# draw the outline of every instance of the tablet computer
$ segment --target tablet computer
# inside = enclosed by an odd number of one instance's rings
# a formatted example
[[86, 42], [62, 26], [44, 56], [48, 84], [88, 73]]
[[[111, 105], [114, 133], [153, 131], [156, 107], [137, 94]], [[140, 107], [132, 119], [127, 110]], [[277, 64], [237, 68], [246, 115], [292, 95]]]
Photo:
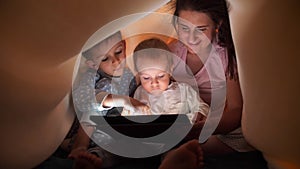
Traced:
[[167, 130], [172, 126], [172, 130], [174, 130], [174, 134], [184, 128], [190, 128], [192, 125], [186, 114], [163, 114], [161, 115], [147, 115], [125, 116], [95, 116], [97, 115], [90, 116], [90, 119], [97, 124], [97, 129], [107, 133], [109, 133], [109, 129], [112, 128], [118, 132], [127, 136], [138, 138], [145, 138], [155, 136]]

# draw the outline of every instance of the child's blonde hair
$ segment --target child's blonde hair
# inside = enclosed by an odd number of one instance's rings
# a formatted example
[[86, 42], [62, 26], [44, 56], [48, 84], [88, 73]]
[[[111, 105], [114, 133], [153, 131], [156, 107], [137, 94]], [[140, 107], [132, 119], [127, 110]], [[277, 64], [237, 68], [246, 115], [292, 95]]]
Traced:
[[173, 55], [171, 52], [171, 51], [165, 42], [160, 39], [156, 38], [150, 38], [152, 39], [147, 39], [139, 43], [135, 49], [134, 50], [133, 58], [134, 64], [134, 68], [136, 72], [140, 72], [142, 70], [139, 70], [138, 65], [138, 59], [140, 60], [147, 59], [151, 59], [159, 61], [163, 59], [167, 61], [166, 69], [170, 72], [172, 71], [173, 63]]
[[120, 41], [122, 41], [122, 36], [120, 31], [117, 31], [117, 32], [109, 36], [95, 45], [83, 52], [82, 51], [82, 55], [85, 59], [89, 60], [93, 60], [94, 55], [93, 51], [108, 41], [108, 40], [113, 38], [114, 37], [119, 37]]

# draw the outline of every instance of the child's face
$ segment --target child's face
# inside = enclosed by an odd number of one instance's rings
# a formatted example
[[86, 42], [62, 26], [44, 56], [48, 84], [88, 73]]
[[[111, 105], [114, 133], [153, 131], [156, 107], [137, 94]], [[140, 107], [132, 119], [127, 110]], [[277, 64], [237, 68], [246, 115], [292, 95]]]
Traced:
[[90, 55], [93, 55], [92, 59], [86, 61], [86, 63], [89, 67], [94, 69], [96, 70], [100, 69], [107, 74], [113, 76], [121, 76], [123, 73], [123, 69], [125, 65], [125, 60], [124, 60], [126, 56], [125, 49], [125, 41], [122, 41], [122, 37], [118, 34], [116, 34], [98, 44], [97, 46], [91, 49]]
[[[167, 60], [165, 59], [156, 60], [158, 59], [149, 58], [152, 56], [146, 57], [142, 57], [142, 56], [137, 58], [136, 62], [137, 64], [138, 74], [141, 81], [141, 84], [145, 90], [149, 93], [164, 91], [167, 89], [170, 82], [170, 79], [171, 75], [167, 72], [171, 72], [168, 70], [169, 64]], [[165, 58], [167, 57], [163, 57], [161, 58]]]
[[141, 84], [145, 90], [149, 93], [159, 92], [164, 91], [167, 89], [170, 82], [170, 74], [165, 71], [158, 69], [152, 68], [148, 68], [150, 69], [146, 69], [138, 73], [141, 81]]
[[100, 69], [107, 74], [111, 75], [112, 76], [120, 76], [123, 74], [123, 70], [125, 66], [125, 60], [124, 60], [126, 56], [125, 49], [125, 45], [124, 41], [121, 41], [114, 46], [102, 57], [100, 62], [99, 69]]

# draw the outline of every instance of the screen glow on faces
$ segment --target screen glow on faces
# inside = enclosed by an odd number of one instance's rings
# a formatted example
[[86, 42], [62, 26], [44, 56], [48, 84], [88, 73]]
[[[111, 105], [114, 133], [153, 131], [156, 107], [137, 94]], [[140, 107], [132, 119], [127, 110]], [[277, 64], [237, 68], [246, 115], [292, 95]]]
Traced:
[[136, 53], [137, 57], [136, 61], [136, 65], [139, 77], [141, 81], [141, 84], [145, 90], [149, 93], [154, 94], [158, 94], [167, 89], [169, 85], [170, 81], [171, 64], [169, 60], [167, 55], [161, 53], [156, 55], [152, 54], [158, 51], [164, 53], [167, 51], [162, 51], [155, 49], [145, 49], [147, 50], [139, 51]]
[[214, 23], [213, 22], [207, 14], [200, 12], [188, 10], [183, 10], [179, 12], [179, 16], [176, 27], [177, 29], [179, 39], [189, 47], [189, 52], [192, 53], [196, 53], [202, 49], [208, 47], [211, 43], [213, 40]]
[[141, 84], [145, 90], [149, 93], [151, 93], [159, 91], [164, 91], [167, 89], [170, 82], [170, 74], [163, 70], [158, 69], [154, 68], [151, 68], [147, 69], [142, 70], [144, 71], [139, 72], [140, 80], [141, 80]]
[[114, 76], [120, 76], [123, 74], [123, 70], [125, 66], [125, 62], [124, 60], [126, 56], [125, 51], [125, 49], [124, 42], [122, 41], [118, 43], [108, 51], [105, 55], [101, 57], [101, 59], [99, 67], [102, 71], [109, 75]]
[[[121, 156], [133, 158], [151, 157], [168, 151], [179, 143], [189, 132], [192, 126], [182, 127], [183, 131], [178, 133], [178, 124], [181, 126], [182, 122], [178, 117], [176, 120], [167, 130], [153, 137], [141, 138], [134, 138], [118, 132], [106, 121], [104, 117], [100, 116], [101, 125], [106, 125], [107, 133], [108, 135], [115, 136], [120, 139], [114, 141], [110, 144], [103, 143], [103, 137], [99, 139], [92, 137], [90, 138], [96, 143], [104, 149], [110, 152]], [[219, 100], [224, 101], [226, 94], [226, 86], [219, 88], [221, 92], [212, 90], [212, 95], [211, 110], [216, 110], [209, 113], [208, 120], [212, 122], [207, 125], [205, 124], [203, 130], [199, 136], [199, 140], [201, 143], [207, 140], [207, 139], [213, 132], [219, 121], [214, 119], [220, 119], [223, 111], [219, 111]], [[143, 17], [150, 14], [148, 13], [139, 13], [117, 19], [99, 29], [85, 44], [84, 49], [88, 49], [93, 44], [95, 38], [103, 37], [103, 35], [110, 35], [111, 28], [115, 28], [116, 23], [127, 25], [129, 20], [134, 20], [137, 18], [145, 18]], [[140, 30], [134, 29], [133, 33], [129, 34], [125, 34], [124, 39], [129, 38], [142, 33], [147, 33], [151, 32], [163, 35], [174, 38], [184, 43], [182, 40], [178, 39], [178, 36], [174, 36], [173, 32], [168, 29], [157, 29], [157, 27], [153, 27], [153, 30], [149, 30], [140, 32]], [[173, 15], [158, 13], [153, 16], [157, 16], [159, 25], [163, 28], [168, 27], [175, 28], [170, 23]], [[94, 108], [94, 105], [99, 106], [95, 96], [95, 93], [89, 92], [89, 97], [88, 104], [82, 104], [74, 102], [76, 107], [87, 106], [82, 109], [90, 108]], [[98, 61], [96, 66], [100, 64], [102, 58], [112, 46], [120, 42], [120, 37], [119, 40], [114, 42], [113, 45], [107, 45], [106, 50], [101, 50], [103, 55], [99, 55]], [[76, 77], [81, 75], [79, 72], [86, 70], [84, 66], [80, 66], [80, 62], [77, 62], [78, 70], [74, 74]], [[160, 69], [157, 67], [161, 60], [152, 63], [146, 62], [147, 64], [156, 66], [156, 69], [165, 70], [166, 66]], [[189, 83], [192, 87], [198, 85], [194, 77]], [[213, 29], [215, 27], [210, 27], [211, 36], [209, 32], [207, 34], [208, 38], [212, 39]], [[80, 101], [80, 97], [76, 96], [73, 89], [73, 99]], [[73, 83], [73, 88], [80, 87], [81, 83]], [[78, 117], [81, 117], [82, 111], [76, 111]], [[171, 74], [176, 81], [179, 75]], [[202, 25], [195, 24], [195, 27], [191, 26], [190, 28], [195, 28]], [[169, 84], [170, 78], [165, 78], [168, 82], [163, 84]], [[161, 22], [161, 18], [170, 22]], [[207, 69], [208, 73], [216, 70]], [[225, 76], [223, 77], [224, 84], [226, 85]], [[184, 62], [180, 61], [181, 62], [185, 68], [186, 66]], [[210, 31], [203, 28], [203, 32]], [[187, 19], [187, 23], [193, 22]], [[145, 62], [141, 66], [146, 67]], [[183, 17], [182, 12], [179, 17]], [[154, 143], [164, 143], [162, 144], [153, 144]], [[176, 136], [173, 134], [176, 130]], [[195, 17], [197, 16], [193, 15], [191, 16]], [[78, 61], [82, 61], [79, 58]], [[136, 70], [142, 70], [141, 68]], [[150, 144], [144, 144], [148, 142]], [[173, 66], [172, 69], [173, 73]]]

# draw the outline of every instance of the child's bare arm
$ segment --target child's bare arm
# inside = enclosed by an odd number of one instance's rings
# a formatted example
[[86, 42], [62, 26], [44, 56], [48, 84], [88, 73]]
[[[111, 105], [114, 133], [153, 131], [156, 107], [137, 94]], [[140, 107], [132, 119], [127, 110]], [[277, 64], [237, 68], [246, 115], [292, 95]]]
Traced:
[[139, 112], [143, 114], [150, 114], [150, 107], [145, 104], [135, 99], [128, 96], [116, 95], [109, 94], [105, 99], [103, 102], [103, 107], [124, 107], [124, 109], [128, 110], [133, 113], [135, 112]]

